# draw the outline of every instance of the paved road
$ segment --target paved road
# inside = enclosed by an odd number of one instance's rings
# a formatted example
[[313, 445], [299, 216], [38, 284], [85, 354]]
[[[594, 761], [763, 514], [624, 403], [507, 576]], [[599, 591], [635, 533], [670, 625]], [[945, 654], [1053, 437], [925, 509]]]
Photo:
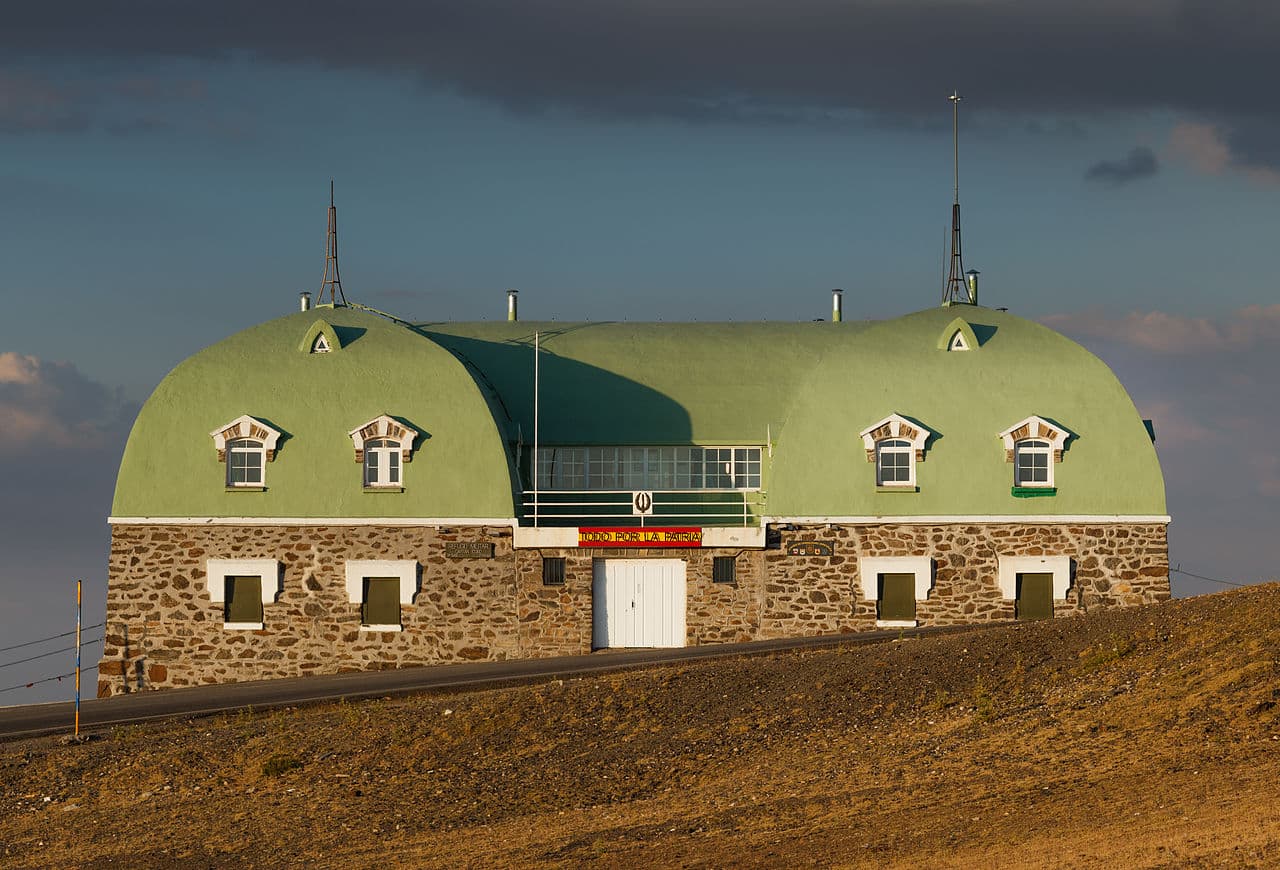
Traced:
[[[84, 701], [81, 708], [81, 731], [91, 731], [114, 725], [157, 719], [195, 717], [248, 708], [263, 709], [345, 699], [393, 696], [430, 691], [467, 689], [476, 690], [705, 659], [763, 655], [786, 650], [874, 644], [902, 637], [922, 637], [993, 627], [988, 623], [980, 626], [950, 626], [873, 632], [668, 649], [602, 651], [586, 655], [442, 665], [247, 682], [166, 690]], [[0, 741], [72, 731], [73, 702], [63, 702], [0, 708]]]

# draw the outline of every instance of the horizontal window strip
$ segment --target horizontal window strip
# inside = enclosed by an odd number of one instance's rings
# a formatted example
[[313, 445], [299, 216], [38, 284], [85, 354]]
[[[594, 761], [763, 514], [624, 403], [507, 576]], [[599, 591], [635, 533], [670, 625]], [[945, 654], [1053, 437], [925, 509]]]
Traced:
[[637, 491], [759, 489], [761, 485], [762, 446], [701, 447], [697, 446], [554, 446], [539, 448], [537, 456], [537, 489], [545, 491]]

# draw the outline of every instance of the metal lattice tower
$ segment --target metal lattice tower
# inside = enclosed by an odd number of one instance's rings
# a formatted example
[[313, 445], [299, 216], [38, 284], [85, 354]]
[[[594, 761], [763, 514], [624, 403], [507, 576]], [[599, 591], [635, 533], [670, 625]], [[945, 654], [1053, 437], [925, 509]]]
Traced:
[[347, 304], [338, 269], [338, 245], [336, 208], [334, 204], [334, 186], [331, 178], [331, 200], [328, 212], [328, 223], [326, 247], [326, 257], [324, 275], [322, 286], [317, 298], [317, 302], [322, 300], [327, 290], [330, 297], [330, 305]]
[[963, 303], [976, 304], [976, 283], [972, 289], [966, 281], [962, 255], [958, 171], [958, 107], [961, 97], [954, 92], [947, 98], [953, 103], [953, 141], [954, 199], [952, 209], [952, 220], [949, 273], [944, 285], [942, 300], [943, 304]]

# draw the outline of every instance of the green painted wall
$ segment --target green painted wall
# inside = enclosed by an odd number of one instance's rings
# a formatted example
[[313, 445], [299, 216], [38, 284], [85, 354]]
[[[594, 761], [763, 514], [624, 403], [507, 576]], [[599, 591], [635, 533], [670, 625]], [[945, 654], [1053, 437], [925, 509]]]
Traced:
[[[349, 309], [322, 308], [283, 317], [246, 330], [190, 357], [167, 376], [142, 408], [124, 452], [112, 512], [115, 516], [414, 517], [513, 517], [513, 481], [508, 455], [497, 423], [476, 380], [450, 352], [405, 327], [373, 315]], [[348, 432], [384, 412], [402, 419], [421, 433], [412, 461], [403, 467], [404, 493], [366, 493]], [[243, 414], [254, 416], [285, 432], [274, 461], [267, 464], [265, 492], [224, 492], [225, 466], [219, 463], [209, 432]], [[299, 348], [304, 337], [319, 318], [331, 323], [344, 347], [328, 354], [308, 354]]]

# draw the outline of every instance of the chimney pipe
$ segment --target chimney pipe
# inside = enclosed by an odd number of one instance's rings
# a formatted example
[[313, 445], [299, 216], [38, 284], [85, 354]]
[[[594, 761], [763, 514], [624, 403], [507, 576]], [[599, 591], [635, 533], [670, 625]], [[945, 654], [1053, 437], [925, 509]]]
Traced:
[[842, 322], [842, 289], [833, 289], [832, 294], [832, 322]]
[[311, 306], [311, 293], [304, 291], [299, 294], [300, 311], [304, 312], [310, 310]]
[[518, 290], [512, 289], [507, 290], [508, 302], [507, 321], [518, 321], [518, 309], [517, 302]]
[[970, 269], [965, 273], [967, 288], [969, 292], [970, 301], [976, 305], [977, 303], [978, 277], [981, 273], [975, 269]]

